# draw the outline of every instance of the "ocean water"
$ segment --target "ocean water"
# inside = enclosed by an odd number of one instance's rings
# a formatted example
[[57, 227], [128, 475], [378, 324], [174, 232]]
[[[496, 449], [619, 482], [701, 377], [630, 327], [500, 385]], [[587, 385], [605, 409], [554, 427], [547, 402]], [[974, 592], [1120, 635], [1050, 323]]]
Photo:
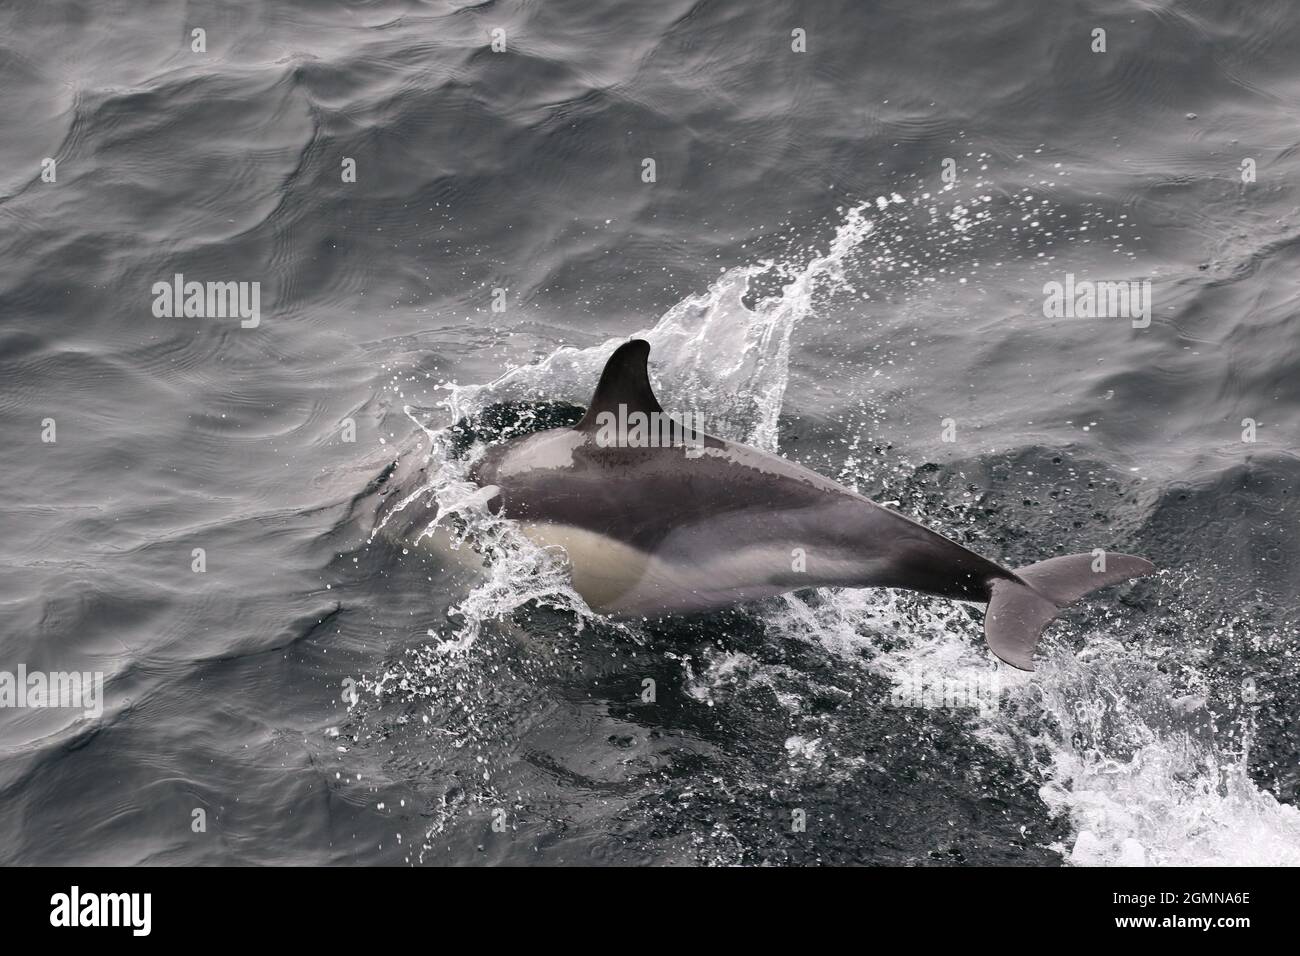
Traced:
[[[102, 673], [102, 710], [0, 706], [0, 863], [1202, 865], [1300, 863], [1300, 517], [1296, 511], [1300, 401], [1300, 14], [1290, 2], [1033, 2], [583, 3], [55, 2], [0, 7], [0, 475], [0, 671]], [[667, 410], [699, 412], [712, 430], [800, 461], [1010, 566], [1094, 548], [1143, 554], [1162, 571], [1081, 602], [1048, 632], [1033, 675], [998, 667], [981, 640], [981, 608], [900, 592], [811, 590], [702, 617], [614, 622], [587, 610], [556, 561], [484, 509], [465, 473], [488, 443], [573, 419], [614, 345], [634, 334], [650, 340], [652, 379]], [[1049, 315], [1047, 287], [1069, 281], [1133, 282], [1151, 294], [1146, 318]], [[259, 283], [257, 316], [161, 315], [155, 285], [184, 281]]]

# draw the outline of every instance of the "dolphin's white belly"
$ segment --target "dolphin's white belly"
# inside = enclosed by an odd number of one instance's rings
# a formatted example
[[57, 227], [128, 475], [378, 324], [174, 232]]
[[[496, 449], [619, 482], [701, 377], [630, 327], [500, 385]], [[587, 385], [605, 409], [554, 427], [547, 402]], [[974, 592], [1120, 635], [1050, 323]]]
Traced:
[[574, 587], [593, 610], [609, 610], [620, 597], [637, 585], [650, 570], [653, 559], [645, 553], [606, 536], [569, 525], [524, 522], [519, 525], [524, 534], [539, 547], [562, 550], [570, 566]]
[[710, 609], [777, 594], [814, 583], [780, 581], [790, 569], [790, 548], [774, 543], [741, 545], [731, 548], [714, 548], [690, 558], [676, 556], [670, 560], [651, 554], [607, 536], [570, 525], [551, 523], [521, 523], [521, 530], [539, 547], [563, 549], [571, 569], [574, 588], [594, 610], [618, 614], [651, 614]]

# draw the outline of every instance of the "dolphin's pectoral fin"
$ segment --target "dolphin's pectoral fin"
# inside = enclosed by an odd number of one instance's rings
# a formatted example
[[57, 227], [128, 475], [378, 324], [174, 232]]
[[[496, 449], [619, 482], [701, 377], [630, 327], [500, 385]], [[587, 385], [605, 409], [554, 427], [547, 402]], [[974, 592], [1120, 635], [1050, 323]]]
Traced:
[[1033, 564], [1014, 571], [1019, 580], [999, 579], [993, 582], [985, 622], [986, 641], [995, 654], [1006, 663], [1023, 670], [1033, 670], [1033, 653], [1043, 629], [1060, 610], [1094, 590], [1134, 578], [1151, 574], [1156, 569], [1149, 561], [1132, 555], [1104, 553], [1098, 556], [1090, 553], [1062, 556]]
[[594, 431], [597, 427], [597, 416], [602, 412], [611, 412], [617, 415], [620, 406], [624, 407], [626, 412], [662, 413], [662, 409], [655, 397], [649, 381], [647, 364], [650, 348], [648, 341], [634, 339], [619, 347], [607, 361], [586, 414], [573, 428], [580, 431]]

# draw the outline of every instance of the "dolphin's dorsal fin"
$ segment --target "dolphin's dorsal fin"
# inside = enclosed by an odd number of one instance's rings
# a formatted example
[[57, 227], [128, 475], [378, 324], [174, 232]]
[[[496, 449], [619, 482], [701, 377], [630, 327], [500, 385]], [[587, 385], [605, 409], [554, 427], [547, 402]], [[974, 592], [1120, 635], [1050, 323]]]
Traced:
[[638, 411], [648, 413], [663, 411], [655, 397], [649, 381], [647, 362], [651, 346], [645, 340], [635, 339], [620, 346], [607, 361], [586, 413], [574, 429], [582, 431], [592, 431], [598, 427], [596, 419], [601, 412], [613, 412], [616, 416], [620, 405], [625, 406], [627, 414]]

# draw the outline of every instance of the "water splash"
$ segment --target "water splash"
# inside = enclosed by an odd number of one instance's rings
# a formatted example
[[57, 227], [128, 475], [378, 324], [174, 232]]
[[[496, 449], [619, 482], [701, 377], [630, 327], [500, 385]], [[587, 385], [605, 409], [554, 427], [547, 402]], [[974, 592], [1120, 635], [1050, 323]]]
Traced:
[[[1078, 865], [1300, 865], [1300, 812], [1257, 786], [1248, 774], [1249, 750], [1255, 731], [1249, 723], [1222, 729], [1202, 698], [1190, 693], [1131, 650], [1099, 642], [1100, 651], [1082, 658], [1058, 654], [1040, 672], [1036, 690], [1045, 709], [1060, 723], [1060, 739], [1043, 771], [1045, 782], [1040, 792], [1047, 806], [1070, 815], [1076, 834], [1072, 845], [1057, 848]], [[1014, 709], [1001, 720], [1014, 720]]]
[[[1049, 809], [1072, 820], [1073, 841], [1054, 848], [1076, 864], [1300, 862], [1300, 810], [1280, 804], [1250, 780], [1245, 753], [1249, 734], [1237, 736], [1242, 748], [1235, 754], [1166, 720], [1171, 688], [1149, 659], [1103, 634], [1091, 634], [1086, 655], [1050, 644], [1043, 667], [1032, 676], [993, 663], [983, 645], [978, 621], [962, 605], [926, 601], [897, 591], [826, 591], [811, 599], [789, 597], [766, 606], [762, 618], [772, 633], [823, 648], [850, 666], [862, 665], [897, 685], [919, 670], [950, 680], [975, 680], [997, 665], [1003, 706], [969, 718], [972, 734], [1009, 754], [1041, 781], [1041, 796]], [[826, 252], [725, 270], [703, 293], [684, 299], [638, 336], [652, 345], [652, 375], [671, 412], [686, 395], [713, 433], [774, 451], [788, 381], [791, 340], [800, 323], [832, 300], [869, 298], [885, 287], [915, 298], [939, 275], [954, 277], [947, 263], [961, 258], [980, 235], [1023, 241], [1029, 258], [1042, 234], [1059, 246], [1071, 237], [1057, 214], [1031, 190], [1007, 200], [1012, 216], [993, 216], [996, 200], [975, 183], [975, 194], [945, 203], [927, 193], [905, 201], [896, 194], [847, 209]], [[472, 650], [486, 622], [507, 616], [527, 604], [549, 605], [574, 616], [578, 626], [593, 619], [556, 560], [482, 508], [483, 494], [466, 477], [481, 447], [460, 458], [449, 455], [446, 429], [430, 432], [429, 480], [402, 502], [434, 504], [435, 516], [420, 538], [448, 519], [459, 523], [458, 540], [470, 539], [486, 558], [487, 576], [452, 612], [463, 623], [434, 649], [463, 655]], [[449, 385], [443, 406], [452, 422], [474, 417], [495, 403], [549, 398], [582, 404], [618, 338], [584, 349], [563, 347], [536, 364], [515, 368], [486, 385]], [[721, 682], [772, 677], [742, 655], [723, 655], [688, 683], [696, 697], [709, 698]], [[849, 485], [868, 481], [854, 447], [838, 478]], [[812, 752], [804, 738], [790, 738], [791, 759]], [[754, 298], [756, 286], [777, 290]], [[1102, 219], [1117, 234], [1124, 224]]]
[[[769, 261], [725, 270], [704, 293], [690, 296], [673, 306], [652, 326], [632, 334], [651, 343], [651, 373], [661, 398], [669, 402], [669, 412], [687, 410], [671, 403], [689, 397], [692, 411], [698, 411], [712, 433], [774, 451], [777, 444], [777, 423], [788, 384], [790, 339], [799, 322], [814, 311], [819, 297], [847, 289], [844, 267], [872, 233], [876, 223], [866, 215], [873, 204], [864, 202], [847, 211], [826, 252], [797, 265]], [[452, 386], [445, 406], [454, 420], [475, 414], [493, 402], [528, 400], [542, 396], [585, 404], [609, 354], [626, 339], [618, 337], [589, 348], [562, 347], [539, 363], [515, 368], [487, 385]], [[755, 300], [753, 309], [744, 304], [758, 278], [776, 278], [778, 293]]]

